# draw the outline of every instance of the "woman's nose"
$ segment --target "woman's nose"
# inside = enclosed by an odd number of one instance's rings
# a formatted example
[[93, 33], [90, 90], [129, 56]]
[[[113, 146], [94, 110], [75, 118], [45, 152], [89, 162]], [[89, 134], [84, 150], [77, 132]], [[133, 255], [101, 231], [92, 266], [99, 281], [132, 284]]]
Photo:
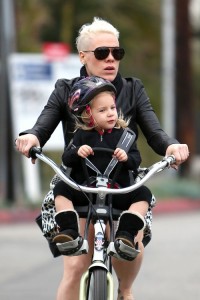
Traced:
[[112, 51], [110, 51], [108, 56], [107, 56], [106, 60], [115, 60], [112, 54]]

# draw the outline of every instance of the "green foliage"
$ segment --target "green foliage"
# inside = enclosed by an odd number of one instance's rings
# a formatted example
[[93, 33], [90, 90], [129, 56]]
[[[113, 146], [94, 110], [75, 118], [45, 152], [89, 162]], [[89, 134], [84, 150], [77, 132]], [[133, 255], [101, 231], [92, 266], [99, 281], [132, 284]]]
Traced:
[[191, 200], [199, 200], [200, 190], [199, 182], [195, 180], [191, 180], [178, 177], [177, 174], [173, 173], [169, 174], [169, 170], [164, 173], [160, 176], [159, 174], [155, 175], [155, 177], [147, 183], [147, 186], [149, 186], [157, 198], [168, 198], [166, 199], [173, 198], [181, 198], [179, 197], [187, 198]]
[[123, 76], [134, 76], [142, 78], [152, 99], [153, 105], [157, 106], [160, 98], [158, 87], [160, 86], [159, 78], [160, 78], [160, 16], [160, 1], [152, 0], [140, 1], [134, 0], [125, 2], [122, 0], [92, 0], [68, 0], [36, 0], [32, 1], [20, 0], [16, 0], [17, 30], [17, 47], [19, 52], [41, 52], [42, 43], [46, 41], [65, 42], [70, 44], [73, 52], [76, 52], [75, 41], [79, 28], [85, 23], [92, 22], [94, 16], [102, 17], [110, 22], [120, 30], [120, 39], [121, 45], [126, 49], [126, 55], [121, 64], [120, 71]]
[[16, 0], [15, 4], [16, 18], [16, 30], [17, 48], [19, 52], [41, 52], [41, 47], [43, 42], [62, 42], [71, 43], [71, 37], [72, 23], [71, 14], [72, 10], [71, 5], [68, 1], [62, 0], [38, 0], [32, 1], [20, 0]]

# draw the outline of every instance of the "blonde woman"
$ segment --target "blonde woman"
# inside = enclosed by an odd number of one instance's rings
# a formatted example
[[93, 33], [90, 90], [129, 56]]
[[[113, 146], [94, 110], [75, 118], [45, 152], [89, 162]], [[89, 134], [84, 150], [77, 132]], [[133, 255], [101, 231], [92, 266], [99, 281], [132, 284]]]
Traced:
[[[118, 111], [121, 110], [124, 116], [130, 119], [129, 127], [138, 134], [137, 126], [139, 126], [146, 139], [149, 146], [158, 154], [163, 156], [173, 154], [176, 159], [176, 165], [172, 166], [176, 168], [187, 159], [189, 154], [188, 146], [185, 144], [181, 144], [175, 139], [170, 137], [163, 131], [152, 107], [148, 96], [141, 81], [134, 77], [123, 78], [119, 72], [120, 61], [123, 59], [125, 52], [119, 43], [119, 32], [113, 25], [106, 21], [99, 18], [95, 18], [91, 24], [87, 23], [80, 28], [76, 42], [78, 53], [83, 66], [80, 71], [80, 77], [72, 79], [61, 79], [56, 82], [55, 88], [51, 95], [44, 109], [41, 113], [33, 128], [20, 133], [16, 141], [16, 148], [24, 155], [29, 157], [29, 151], [32, 146], [44, 146], [59, 123], [62, 121], [64, 142], [66, 146], [72, 138], [75, 124], [70, 109], [66, 110], [68, 96], [72, 87], [81, 77], [94, 76], [101, 77], [112, 82], [116, 89], [116, 106]], [[79, 293], [79, 283], [81, 275], [87, 268], [90, 262], [90, 255], [70, 258], [64, 255], [64, 273], [57, 294], [57, 300], [77, 300]], [[133, 300], [132, 285], [140, 269], [142, 263], [144, 248], [142, 241], [142, 235], [136, 237], [140, 244], [141, 252], [132, 263], [119, 261], [113, 259], [113, 263], [119, 282], [119, 294], [118, 299]], [[55, 226], [55, 221], [52, 214], [54, 203], [54, 198], [51, 190], [44, 201], [45, 204], [42, 209], [43, 221], [43, 230], [45, 237], [53, 234]], [[82, 234], [85, 222], [82, 218], [80, 221], [80, 234]], [[50, 215], [44, 208], [50, 206]], [[142, 209], [137, 206], [137, 211], [143, 214]]]

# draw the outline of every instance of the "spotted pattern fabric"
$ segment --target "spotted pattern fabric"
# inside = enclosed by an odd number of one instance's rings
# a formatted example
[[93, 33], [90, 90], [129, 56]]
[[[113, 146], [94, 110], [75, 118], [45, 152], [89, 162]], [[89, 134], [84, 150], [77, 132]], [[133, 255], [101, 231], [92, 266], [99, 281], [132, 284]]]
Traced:
[[44, 236], [48, 239], [52, 239], [58, 231], [57, 228], [57, 224], [56, 224], [54, 216], [56, 211], [55, 210], [55, 203], [54, 198], [53, 189], [57, 182], [61, 180], [60, 179], [56, 174], [52, 179], [50, 183], [50, 189], [46, 196], [45, 197], [42, 204], [41, 214], [42, 216], [42, 227]]

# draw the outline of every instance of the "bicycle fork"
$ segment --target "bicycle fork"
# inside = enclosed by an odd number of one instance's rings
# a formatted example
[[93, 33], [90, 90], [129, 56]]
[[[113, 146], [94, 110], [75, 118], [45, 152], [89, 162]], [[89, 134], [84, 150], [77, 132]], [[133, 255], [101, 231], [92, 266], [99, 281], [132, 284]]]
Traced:
[[97, 220], [95, 224], [94, 225], [95, 234], [94, 243], [94, 249], [92, 263], [89, 267], [87, 271], [82, 275], [80, 283], [80, 287], [79, 300], [88, 300], [87, 295], [87, 287], [89, 282], [90, 272], [92, 273], [95, 268], [101, 268], [106, 270], [107, 274], [107, 299], [105, 300], [113, 300], [114, 298], [114, 286], [112, 274], [109, 272], [107, 267], [104, 262], [105, 248], [105, 233], [106, 225], [104, 221], [102, 220]]

